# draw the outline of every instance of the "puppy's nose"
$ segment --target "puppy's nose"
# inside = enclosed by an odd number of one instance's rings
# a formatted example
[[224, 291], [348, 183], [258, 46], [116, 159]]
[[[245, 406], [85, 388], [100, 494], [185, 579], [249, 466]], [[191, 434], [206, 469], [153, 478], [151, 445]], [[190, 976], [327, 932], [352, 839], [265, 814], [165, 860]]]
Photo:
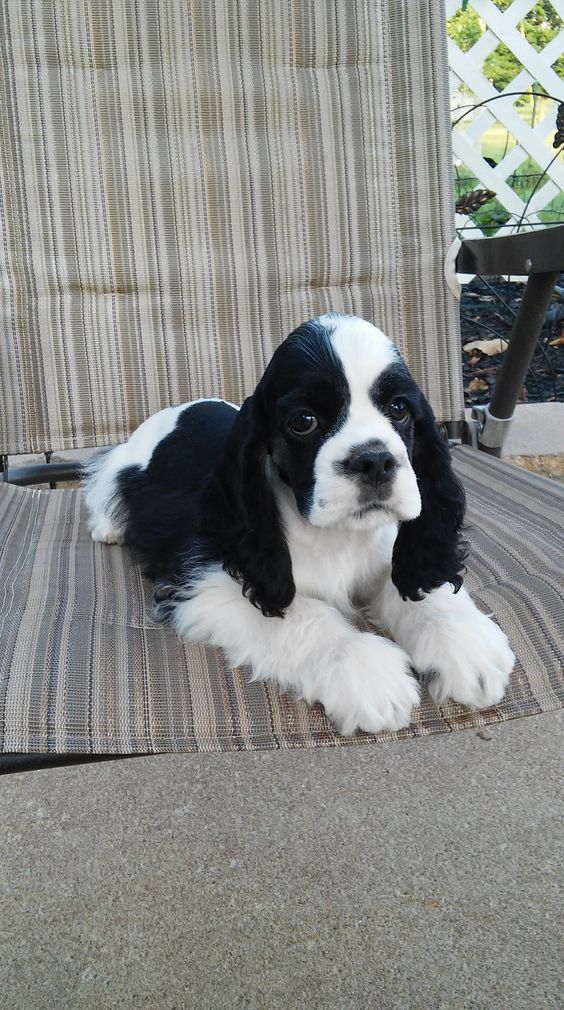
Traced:
[[345, 462], [345, 468], [348, 472], [359, 476], [363, 482], [373, 485], [377, 485], [385, 480], [390, 479], [396, 467], [395, 457], [385, 449], [366, 449], [359, 448], [353, 452]]

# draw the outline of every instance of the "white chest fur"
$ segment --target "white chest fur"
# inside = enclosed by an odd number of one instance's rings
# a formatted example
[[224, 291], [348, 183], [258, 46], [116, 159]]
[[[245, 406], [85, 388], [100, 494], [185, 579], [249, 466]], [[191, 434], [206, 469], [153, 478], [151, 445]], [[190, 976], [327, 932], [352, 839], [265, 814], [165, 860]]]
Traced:
[[350, 530], [314, 527], [299, 515], [291, 490], [280, 482], [276, 482], [276, 496], [291, 556], [293, 575], [297, 593], [325, 601], [346, 615], [351, 615], [353, 598], [363, 597], [369, 590], [371, 595], [389, 577], [393, 545], [397, 531], [396, 523], [385, 523], [373, 529]]

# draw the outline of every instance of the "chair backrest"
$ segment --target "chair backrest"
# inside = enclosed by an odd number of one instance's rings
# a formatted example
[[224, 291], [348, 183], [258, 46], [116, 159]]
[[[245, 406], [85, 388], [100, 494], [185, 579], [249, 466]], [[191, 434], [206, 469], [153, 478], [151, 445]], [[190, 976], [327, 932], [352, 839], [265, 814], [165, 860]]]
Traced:
[[442, 420], [462, 417], [459, 332], [455, 305], [443, 282], [443, 259], [454, 234], [444, 12], [437, 0], [331, 0], [184, 0], [92, 0], [88, 3], [0, 0], [1, 84], [0, 451], [13, 453], [112, 444], [125, 438], [144, 417], [164, 406], [211, 394], [240, 402], [253, 388], [275, 346], [299, 322], [328, 309], [351, 312], [373, 320], [399, 343]]

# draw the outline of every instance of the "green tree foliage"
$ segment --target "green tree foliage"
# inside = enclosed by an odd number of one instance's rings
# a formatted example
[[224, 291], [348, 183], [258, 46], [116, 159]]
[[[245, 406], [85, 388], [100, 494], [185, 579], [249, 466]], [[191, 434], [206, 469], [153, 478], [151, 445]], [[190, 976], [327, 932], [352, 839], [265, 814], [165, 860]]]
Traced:
[[478, 41], [482, 34], [482, 29], [480, 20], [472, 8], [469, 6], [466, 10], [460, 9], [449, 19], [447, 26], [448, 34], [464, 53], [466, 52]]
[[[548, 0], [539, 0], [520, 23], [517, 28], [537, 51], [541, 51], [552, 38], [564, 28], [564, 23]], [[500, 91], [507, 87], [522, 68], [520, 62], [504, 43], [499, 43], [484, 63], [484, 73], [496, 89]], [[465, 53], [476, 43], [483, 33], [486, 26], [469, 4], [466, 10], [459, 9], [448, 23], [448, 34]], [[564, 56], [560, 56], [553, 68], [557, 74], [564, 76]], [[511, 5], [512, 0], [495, 0], [496, 6], [503, 11]]]

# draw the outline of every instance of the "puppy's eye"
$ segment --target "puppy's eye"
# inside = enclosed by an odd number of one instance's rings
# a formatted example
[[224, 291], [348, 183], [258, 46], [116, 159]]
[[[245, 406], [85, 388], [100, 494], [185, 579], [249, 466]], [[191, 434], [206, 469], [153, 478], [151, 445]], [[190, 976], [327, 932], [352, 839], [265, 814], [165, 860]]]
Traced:
[[295, 435], [310, 435], [318, 426], [318, 421], [316, 417], [306, 412], [300, 412], [289, 419], [287, 423], [287, 427], [290, 432]]
[[399, 422], [405, 421], [409, 417], [410, 412], [408, 403], [402, 397], [397, 397], [388, 403], [388, 413], [392, 420]]

